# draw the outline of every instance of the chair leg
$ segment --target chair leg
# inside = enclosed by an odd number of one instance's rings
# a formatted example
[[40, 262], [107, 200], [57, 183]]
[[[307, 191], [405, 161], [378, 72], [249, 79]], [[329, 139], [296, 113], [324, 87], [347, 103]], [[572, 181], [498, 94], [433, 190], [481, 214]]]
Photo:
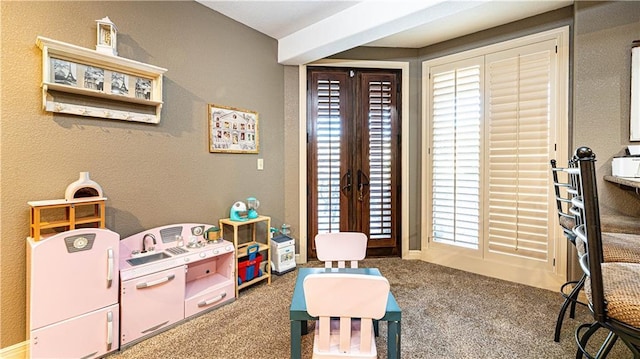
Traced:
[[569, 316], [571, 319], [575, 319], [575, 309], [577, 304], [576, 300], [572, 300], [570, 309]]
[[610, 332], [596, 355], [596, 358], [602, 358], [602, 359], [606, 358], [610, 351], [612, 349], [616, 342], [618, 338], [618, 336], [612, 332]]
[[639, 348], [633, 345], [628, 345], [630, 350], [632, 351], [634, 359], [636, 359], [640, 358], [640, 352]]
[[638, 345], [634, 344], [626, 338], [624, 336], [620, 337], [620, 338], [632, 353], [633, 354], [633, 358], [636, 359], [640, 358], [640, 347], [639, 349]]
[[628, 343], [628, 344], [626, 343], [629, 348], [632, 352], [633, 353], [634, 359], [636, 359], [640, 358], [640, 349], [636, 346], [632, 344]]
[[[557, 318], [555, 330], [554, 335], [554, 340], [555, 342], [559, 342], [560, 338], [561, 329], [565, 314], [569, 306], [573, 301], [569, 298], [571, 298], [571, 294], [567, 295], [569, 296], [566, 296], [564, 301], [562, 305]], [[563, 288], [568, 284], [570, 284], [570, 282], [565, 283], [561, 288], [561, 294], [562, 292], [562, 288]], [[575, 286], [571, 293], [573, 293], [574, 292], [576, 287]]]
[[[555, 330], [554, 335], [554, 341], [559, 343], [561, 330], [565, 314], [571, 304], [570, 318], [575, 318], [575, 307], [579, 293], [582, 288], [584, 284], [585, 277], [584, 274], [580, 281], [571, 281], [566, 283], [562, 286], [560, 291], [565, 300], [561, 308], [557, 318]], [[575, 285], [569, 294], [564, 294], [564, 288], [568, 285], [570, 285], [573, 284]]]
[[[588, 353], [586, 349], [587, 344], [590, 337], [602, 326], [597, 322], [595, 322], [591, 324], [583, 324], [579, 326], [576, 330], [575, 337], [577, 345], [576, 359], [582, 359], [583, 355], [590, 359], [596, 359]], [[581, 335], [581, 331], [586, 328], [588, 328], [586, 332]]]
[[574, 319], [575, 317], [575, 310], [576, 306], [578, 303], [583, 304], [585, 304], [578, 301], [579, 292], [581, 291], [584, 286], [585, 281], [587, 277], [586, 278], [586, 274], [583, 274], [573, 291], [570, 294], [571, 299], [572, 297], [572, 301], [570, 313], [570, 318]]

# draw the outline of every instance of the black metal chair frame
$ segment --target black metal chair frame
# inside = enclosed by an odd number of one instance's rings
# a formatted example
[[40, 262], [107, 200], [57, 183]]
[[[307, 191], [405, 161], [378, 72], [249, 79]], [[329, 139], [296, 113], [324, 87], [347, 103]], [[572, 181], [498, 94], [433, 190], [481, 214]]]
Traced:
[[599, 207], [595, 166], [595, 156], [589, 147], [581, 147], [576, 150], [575, 157], [577, 161], [578, 189], [579, 194], [572, 200], [572, 204], [577, 208], [579, 213], [576, 217], [576, 221], [581, 221], [574, 229], [576, 238], [586, 243], [586, 254], [580, 258], [580, 265], [589, 278], [591, 286], [591, 301], [589, 307], [593, 314], [595, 322], [579, 326], [576, 332], [576, 340], [578, 347], [576, 358], [594, 358], [587, 350], [587, 344], [592, 335], [602, 327], [610, 332], [595, 357], [604, 359], [618, 339], [622, 340], [636, 358], [640, 358], [640, 329], [633, 327], [609, 317], [607, 313], [607, 303], [604, 297], [604, 289], [601, 264], [603, 263], [602, 238], [600, 223]]
[[[562, 223], [562, 218], [569, 218], [574, 221], [575, 214], [571, 210], [571, 198], [577, 195], [577, 190], [576, 175], [570, 173], [564, 168], [556, 167], [557, 161], [554, 159], [550, 161], [558, 215]], [[570, 307], [569, 318], [575, 318], [575, 312], [576, 304], [585, 305], [587, 304], [578, 300], [578, 296], [584, 285], [587, 276], [584, 273], [579, 280], [571, 280], [564, 283], [560, 288], [560, 293], [564, 299], [564, 301], [559, 312], [556, 323], [554, 334], [554, 341], [559, 343], [562, 326], [567, 311]], [[576, 236], [573, 232], [573, 229], [560, 225], [565, 236], [575, 247], [575, 240]], [[566, 183], [560, 182], [558, 176], [558, 172], [567, 172], [568, 180]], [[565, 189], [567, 196], [563, 196], [561, 188]], [[572, 167], [573, 160], [570, 164]], [[567, 288], [571, 288], [570, 292]]]

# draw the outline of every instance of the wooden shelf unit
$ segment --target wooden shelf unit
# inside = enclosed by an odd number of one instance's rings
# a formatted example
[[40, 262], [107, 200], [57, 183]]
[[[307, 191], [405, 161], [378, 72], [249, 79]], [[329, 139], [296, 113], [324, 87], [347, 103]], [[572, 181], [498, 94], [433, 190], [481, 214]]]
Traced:
[[30, 235], [36, 242], [49, 235], [78, 228], [105, 228], [105, 204], [106, 198], [103, 197], [81, 198], [68, 201], [63, 199], [59, 200], [30, 201], [27, 203], [31, 206], [30, 215]]
[[[261, 275], [241, 284], [236, 280], [236, 299], [239, 295], [239, 290], [267, 279], [269, 285], [271, 282], [271, 267], [268, 263], [271, 257], [271, 248], [269, 242], [270, 238], [271, 218], [267, 216], [258, 216], [257, 218], [244, 221], [233, 221], [229, 218], [219, 220], [219, 226], [224, 238], [224, 226], [231, 226], [233, 229], [233, 242], [235, 250], [235, 266], [236, 270], [240, 259], [247, 256], [247, 248], [251, 245], [258, 244], [259, 248], [258, 252], [264, 253], [261, 265], [266, 262], [265, 269]], [[251, 237], [249, 241], [239, 243], [239, 227], [251, 225]], [[266, 226], [264, 236], [258, 234], [258, 223], [263, 222]]]
[[[160, 122], [163, 99], [163, 75], [167, 69], [108, 54], [40, 36], [36, 40], [36, 44], [42, 51], [42, 79], [43, 107], [45, 111], [91, 117], [156, 124]], [[67, 75], [70, 80], [57, 78], [56, 69], [59, 65], [70, 71]], [[123, 83], [118, 86], [121, 78]]]

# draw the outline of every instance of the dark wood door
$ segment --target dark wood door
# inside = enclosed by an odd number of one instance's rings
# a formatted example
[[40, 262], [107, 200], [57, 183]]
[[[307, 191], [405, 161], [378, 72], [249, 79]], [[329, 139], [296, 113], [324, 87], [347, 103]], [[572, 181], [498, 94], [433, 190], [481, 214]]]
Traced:
[[314, 237], [318, 233], [344, 231], [358, 231], [368, 235], [368, 256], [400, 255], [400, 154], [401, 92], [400, 85], [401, 71], [395, 70], [330, 68], [309, 67], [308, 72], [308, 238], [308, 256], [315, 257]]

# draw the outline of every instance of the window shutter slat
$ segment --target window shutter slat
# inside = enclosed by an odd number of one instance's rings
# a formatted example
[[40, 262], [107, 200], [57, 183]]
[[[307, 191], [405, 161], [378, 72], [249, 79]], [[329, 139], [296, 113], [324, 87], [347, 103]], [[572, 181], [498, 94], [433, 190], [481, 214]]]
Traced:
[[340, 157], [341, 151], [340, 144], [341, 124], [340, 101], [341, 91], [340, 82], [336, 80], [321, 80], [317, 81], [317, 104], [318, 108], [316, 124], [317, 144], [317, 208], [318, 232], [339, 231], [340, 205]]
[[369, 99], [368, 113], [369, 119], [369, 196], [370, 206], [369, 211], [370, 231], [370, 240], [391, 239], [392, 225], [391, 211], [392, 207], [391, 170], [391, 133], [390, 129], [393, 109], [391, 100], [393, 88], [391, 82], [385, 81], [369, 81], [368, 85]]
[[432, 178], [431, 189], [433, 194], [432, 209], [432, 234], [434, 241], [477, 248], [479, 235], [480, 152], [481, 87], [481, 71], [479, 65], [475, 65], [433, 72], [431, 84], [433, 93], [431, 130], [432, 154], [431, 164], [432, 168]]
[[494, 55], [488, 62], [488, 121], [489, 125], [488, 138], [489, 153], [487, 166], [488, 174], [488, 251], [544, 261], [549, 259], [548, 236], [548, 168], [550, 128], [550, 53], [545, 50], [523, 55], [517, 54]]

